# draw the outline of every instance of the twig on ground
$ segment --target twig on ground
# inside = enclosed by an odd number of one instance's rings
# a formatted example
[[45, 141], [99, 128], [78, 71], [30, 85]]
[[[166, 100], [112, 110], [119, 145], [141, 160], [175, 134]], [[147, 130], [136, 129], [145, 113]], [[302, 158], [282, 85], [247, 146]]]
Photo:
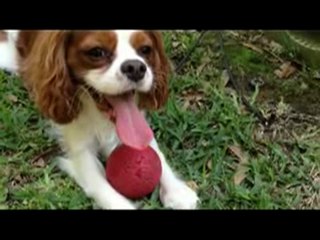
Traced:
[[31, 161], [31, 163], [35, 162], [42, 158], [46, 158], [52, 154], [55, 153], [59, 153], [61, 150], [58, 144], [56, 144], [50, 147], [45, 151], [41, 153], [34, 157]]
[[243, 91], [241, 87], [235, 79], [230, 69], [229, 59], [228, 58], [226, 54], [225, 54], [223, 37], [221, 32], [219, 32], [220, 48], [221, 49], [224, 67], [228, 74], [231, 82], [234, 88], [238, 94], [240, 98], [241, 101], [248, 110], [249, 111], [255, 115], [261, 123], [265, 126], [269, 126], [271, 124], [270, 123], [269, 119], [266, 119], [260, 111], [249, 103], [249, 102], [244, 96]]
[[190, 49], [186, 55], [179, 63], [176, 67], [175, 72], [178, 73], [179, 73], [184, 66], [186, 64], [190, 57], [197, 47], [201, 42], [205, 35], [208, 31], [201, 31], [200, 35], [199, 36], [192, 47]]

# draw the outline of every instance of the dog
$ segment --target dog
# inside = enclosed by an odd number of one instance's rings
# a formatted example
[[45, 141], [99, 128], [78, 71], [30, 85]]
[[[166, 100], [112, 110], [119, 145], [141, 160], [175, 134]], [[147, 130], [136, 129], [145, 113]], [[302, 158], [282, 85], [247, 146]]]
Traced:
[[154, 136], [145, 118], [145, 111], [155, 111], [164, 106], [168, 97], [168, 82], [170, 71], [170, 64], [165, 51], [162, 34], [158, 31], [130, 30], [79, 31], [65, 30], [49, 31], [39, 30], [2, 30], [0, 34], [0, 68], [19, 75], [40, 113], [51, 123], [59, 136], [57, 140], [66, 156], [59, 158], [59, 167], [68, 174], [101, 209], [138, 209], [134, 202], [128, 199], [116, 191], [105, 178], [105, 170], [98, 157], [100, 153], [107, 157], [121, 143], [138, 148], [148, 144], [156, 151], [160, 158], [162, 166], [162, 171], [159, 193], [161, 202], [165, 208], [176, 209], [196, 209], [199, 202], [199, 197], [173, 170], [169, 165]]

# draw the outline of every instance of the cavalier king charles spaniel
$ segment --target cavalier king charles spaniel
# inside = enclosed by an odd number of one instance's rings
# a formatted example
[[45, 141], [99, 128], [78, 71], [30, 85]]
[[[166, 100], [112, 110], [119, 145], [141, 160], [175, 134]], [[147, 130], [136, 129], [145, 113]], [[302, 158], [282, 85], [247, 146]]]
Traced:
[[65, 157], [59, 159], [59, 166], [76, 181], [88, 197], [92, 198], [101, 209], [134, 209], [138, 208], [134, 203], [116, 191], [106, 180], [104, 168], [98, 157], [100, 152], [107, 157], [120, 143], [139, 148], [152, 141], [150, 145], [160, 156], [163, 170], [160, 182], [160, 199], [164, 207], [174, 209], [196, 209], [199, 199], [197, 194], [182, 180], [177, 176], [168, 164], [164, 155], [161, 151], [144, 116], [144, 110], [157, 110], [165, 104], [168, 96], [168, 76], [170, 71], [169, 62], [165, 52], [161, 33], [157, 31], [127, 30], [101, 31], [48, 31], [2, 30], [0, 34], [0, 68], [18, 74], [24, 83], [41, 114], [51, 122], [57, 131], [61, 147], [65, 153]]

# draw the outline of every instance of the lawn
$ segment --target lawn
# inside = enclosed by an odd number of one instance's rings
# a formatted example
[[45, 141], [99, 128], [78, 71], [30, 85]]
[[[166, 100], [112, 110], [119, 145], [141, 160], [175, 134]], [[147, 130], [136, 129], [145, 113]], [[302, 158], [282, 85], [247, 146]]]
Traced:
[[[320, 80], [317, 72], [302, 61], [294, 51], [278, 44], [258, 32], [224, 32], [224, 49], [222, 49], [219, 34], [214, 32], [208, 32], [178, 73], [172, 75], [170, 82], [170, 98], [165, 108], [158, 112], [148, 114], [160, 145], [170, 164], [199, 194], [201, 200], [200, 209], [320, 209], [320, 204], [320, 131], [319, 106]], [[16, 77], [0, 71], [0, 209], [90, 209], [95, 208], [93, 203], [72, 180], [57, 168], [56, 158], [59, 154], [59, 150], [44, 121], [29, 100], [26, 92]], [[186, 55], [199, 36], [199, 32], [189, 31], [164, 32], [166, 49], [174, 64], [178, 64]], [[158, 189], [150, 196], [140, 201], [141, 207], [145, 209], [162, 208], [158, 198]], [[268, 125], [242, 103], [239, 92], [246, 98], [248, 103], [261, 113], [262, 119], [268, 119]], [[240, 87], [236, 88], [232, 85], [232, 77], [225, 67], [230, 69], [235, 80]], [[230, 61], [224, 62], [225, 56]]]

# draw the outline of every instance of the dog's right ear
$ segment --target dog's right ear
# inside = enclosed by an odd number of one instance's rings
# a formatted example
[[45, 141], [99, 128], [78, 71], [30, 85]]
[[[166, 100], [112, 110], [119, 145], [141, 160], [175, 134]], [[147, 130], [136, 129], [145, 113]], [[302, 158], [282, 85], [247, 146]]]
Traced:
[[65, 124], [69, 123], [77, 117], [80, 109], [80, 103], [76, 95], [77, 86], [70, 77], [66, 61], [66, 46], [70, 32], [66, 31], [31, 31], [29, 32], [21, 33], [18, 43], [19, 51], [21, 55], [20, 73], [27, 86], [31, 91], [34, 97], [36, 105], [45, 117], [50, 119], [59, 124]]

